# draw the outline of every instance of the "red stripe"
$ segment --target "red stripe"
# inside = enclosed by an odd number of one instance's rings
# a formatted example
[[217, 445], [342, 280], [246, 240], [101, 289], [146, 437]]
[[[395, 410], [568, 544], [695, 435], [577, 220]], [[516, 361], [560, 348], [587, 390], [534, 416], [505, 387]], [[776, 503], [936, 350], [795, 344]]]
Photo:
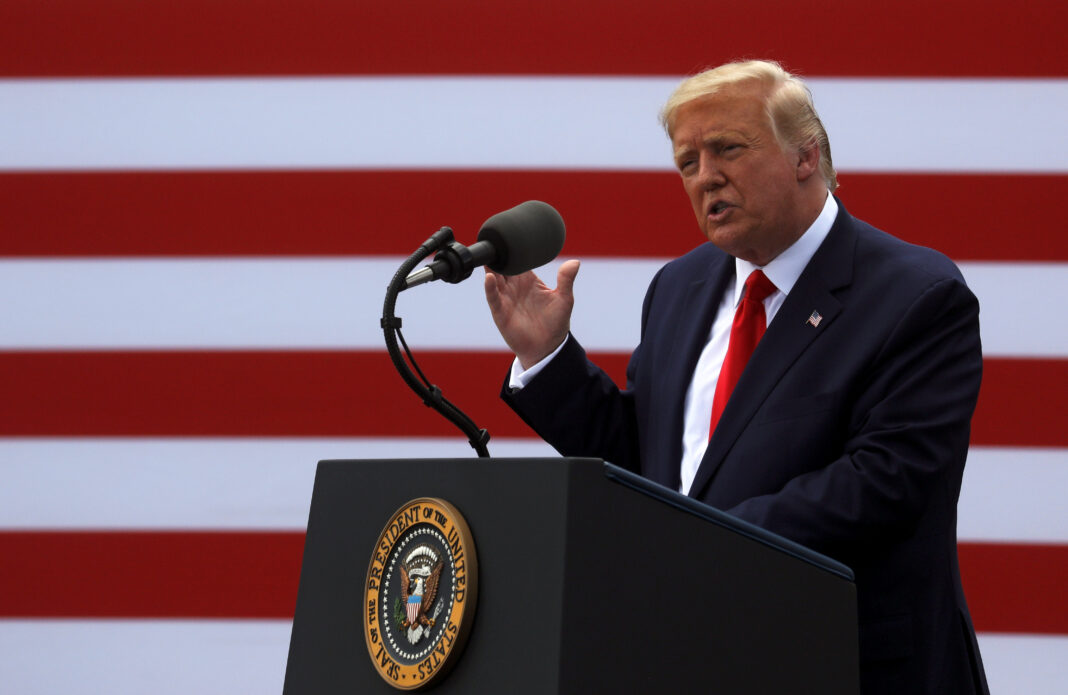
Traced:
[[304, 540], [303, 532], [0, 532], [0, 617], [79, 618], [193, 617], [206, 618], [291, 618], [295, 608]]
[[972, 423], [971, 443], [975, 445], [1063, 447], [1068, 446], [1068, 385], [1068, 359], [986, 359], [980, 396]]
[[[291, 618], [295, 605], [304, 538], [301, 532], [44, 532], [0, 532], [0, 617], [9, 618]], [[1068, 573], [1068, 545], [960, 544], [962, 574], [975, 626], [982, 631], [1068, 634], [1068, 602], [1062, 589]]]
[[[0, 436], [459, 436], [453, 426], [421, 404], [400, 380], [384, 351], [79, 352], [11, 352], [0, 352], [0, 383], [4, 384], [4, 398], [0, 400]], [[1068, 447], [1066, 392], [1068, 360], [986, 359], [983, 388], [973, 426], [974, 445]], [[426, 375], [443, 389], [446, 396], [496, 436], [532, 436], [531, 432], [497, 397], [511, 355], [499, 352], [417, 352], [417, 358]], [[593, 355], [595, 360], [622, 382], [627, 356], [617, 353]], [[1035, 402], [1044, 404], [1041, 418], [1033, 416]]]
[[1062, 0], [1031, 0], [1024, 7], [1003, 2], [900, 0], [881, 12], [864, 3], [765, 1], [758, 10], [742, 2], [710, 5], [702, 0], [621, 3], [610, 0], [514, 0], [509, 2], [409, 0], [397, 3], [338, 0], [268, 0], [251, 5], [241, 0], [171, 0], [165, 3], [136, 0], [7, 0], [0, 5], [0, 74], [11, 76], [134, 75], [466, 74], [680, 74], [738, 57], [760, 56], [778, 59], [807, 74], [906, 76], [1062, 76], [1068, 73], [1062, 34], [1068, 23], [1068, 9]]
[[[365, 436], [460, 435], [452, 425], [423, 405], [398, 377], [385, 351], [274, 352], [0, 352], [0, 383], [4, 384], [4, 398], [0, 400], [0, 435], [108, 435]], [[416, 352], [422, 370], [444, 390], [444, 395], [473, 416], [478, 424], [496, 435], [530, 436], [530, 430], [496, 398], [510, 358], [502, 353], [452, 353]]]
[[[546, 200], [559, 209], [570, 229], [564, 255], [673, 257], [685, 252], [703, 240], [677, 176], [669, 172], [543, 171], [290, 171], [282, 172], [0, 173], [0, 229], [0, 256], [408, 255], [441, 225], [453, 226], [460, 241], [471, 244], [481, 223], [492, 214], [530, 198]], [[843, 173], [840, 194], [845, 205], [855, 215], [908, 240], [941, 250], [957, 260], [1068, 260], [1068, 237], [1049, 221], [1058, 217], [1057, 202], [1068, 198], [1068, 175], [874, 174]], [[989, 206], [992, 198], [1012, 201], [1012, 206]]]
[[958, 548], [963, 583], [973, 622], [978, 630], [990, 632], [1018, 632], [1042, 634], [1068, 634], [1068, 598], [1065, 592], [1065, 584], [1068, 579], [1068, 545], [1039, 545], [980, 543], [961, 543]]

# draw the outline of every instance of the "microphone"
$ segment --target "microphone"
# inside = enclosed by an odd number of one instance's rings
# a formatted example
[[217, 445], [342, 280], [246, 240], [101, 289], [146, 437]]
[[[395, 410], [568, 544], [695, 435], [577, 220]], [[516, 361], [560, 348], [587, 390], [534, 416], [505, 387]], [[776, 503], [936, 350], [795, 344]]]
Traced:
[[433, 262], [406, 277], [403, 290], [437, 279], [452, 283], [458, 283], [470, 276], [475, 267], [486, 265], [493, 271], [506, 275], [517, 275], [545, 264], [554, 259], [562, 248], [565, 238], [565, 227], [563, 219], [553, 207], [541, 201], [531, 200], [494, 215], [484, 222], [478, 234], [478, 241], [468, 248], [454, 241], [436, 254]]

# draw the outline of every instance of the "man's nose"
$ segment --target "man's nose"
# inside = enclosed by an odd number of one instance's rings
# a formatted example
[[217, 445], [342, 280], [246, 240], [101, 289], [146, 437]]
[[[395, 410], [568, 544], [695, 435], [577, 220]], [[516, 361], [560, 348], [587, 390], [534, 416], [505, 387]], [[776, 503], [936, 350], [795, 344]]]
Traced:
[[702, 188], [709, 189], [717, 188], [725, 184], [725, 178], [721, 169], [715, 159], [708, 153], [702, 153], [699, 164], [698, 180]]

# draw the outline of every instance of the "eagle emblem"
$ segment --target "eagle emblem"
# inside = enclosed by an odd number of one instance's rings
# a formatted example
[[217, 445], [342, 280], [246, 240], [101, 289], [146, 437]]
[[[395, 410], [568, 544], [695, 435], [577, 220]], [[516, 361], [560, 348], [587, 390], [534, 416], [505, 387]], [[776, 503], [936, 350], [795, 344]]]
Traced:
[[444, 499], [424, 497], [411, 500], [399, 508], [385, 525], [375, 545], [367, 572], [361, 613], [368, 652], [375, 669], [387, 684], [401, 690], [414, 690], [440, 681], [459, 658], [473, 623], [478, 591], [478, 558], [469, 527], [459, 511]]
[[427, 545], [420, 545], [412, 550], [405, 558], [400, 568], [401, 584], [400, 599], [406, 609], [400, 623], [400, 628], [406, 631], [409, 642], [413, 644], [419, 641], [435, 625], [437, 612], [432, 613], [433, 617], [427, 615], [434, 607], [443, 564], [435, 550]]

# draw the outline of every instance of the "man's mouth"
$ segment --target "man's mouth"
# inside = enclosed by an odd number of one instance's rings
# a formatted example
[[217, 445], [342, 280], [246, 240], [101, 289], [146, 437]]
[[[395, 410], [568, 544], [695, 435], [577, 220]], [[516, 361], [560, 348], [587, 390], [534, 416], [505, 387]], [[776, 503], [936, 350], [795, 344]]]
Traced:
[[724, 201], [717, 201], [708, 208], [708, 215], [714, 219], [722, 217], [731, 206], [730, 204]]

